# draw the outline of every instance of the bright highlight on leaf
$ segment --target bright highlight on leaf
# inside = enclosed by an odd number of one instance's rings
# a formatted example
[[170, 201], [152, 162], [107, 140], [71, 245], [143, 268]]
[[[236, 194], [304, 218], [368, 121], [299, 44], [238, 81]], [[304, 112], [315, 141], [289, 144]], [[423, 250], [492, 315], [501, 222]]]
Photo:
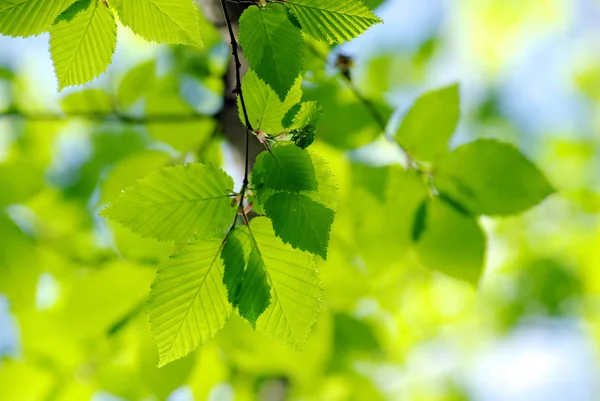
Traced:
[[202, 46], [199, 29], [199, 11], [192, 0], [112, 0], [111, 4], [116, 10], [121, 22], [143, 38], [147, 40], [160, 43], [185, 44], [198, 47]]
[[165, 241], [185, 242], [195, 238], [223, 237], [225, 230], [231, 225], [237, 209], [232, 203], [231, 193], [233, 189], [233, 180], [222, 170], [213, 166], [192, 163], [184, 166], [167, 167], [150, 174], [122, 193], [119, 198], [100, 213], [103, 215], [128, 228], [144, 237], [150, 237]]
[[79, 0], [90, 4], [84, 9], [74, 13], [70, 16], [57, 22], [50, 30], [50, 49], [59, 84], [59, 90], [71, 85], [81, 85], [97, 77], [104, 72], [111, 61], [116, 45], [117, 25], [111, 10], [106, 7], [98, 0], [89, 1], [85, 0]]
[[159, 269], [151, 290], [149, 301], [149, 312], [151, 324], [160, 357], [159, 367], [188, 354], [198, 346], [213, 338], [225, 326], [232, 308], [228, 302], [226, 289], [222, 282], [223, 266], [220, 254], [223, 245], [221, 240], [209, 239], [195, 242], [183, 248], [175, 254]]
[[541, 172], [512, 145], [492, 140], [477, 140], [477, 141], [461, 146], [445, 157], [439, 164], [435, 184], [440, 192], [447, 194], [463, 205], [474, 214], [489, 215], [506, 215], [520, 213], [534, 206], [555, 191]]
[[57, 17], [76, 0], [3, 0], [0, 3], [0, 34], [11, 36], [19, 36], [26, 37], [40, 34], [49, 30], [51, 25]]
[[445, 88], [427, 93], [419, 97], [403, 119], [395, 138], [399, 144], [415, 158], [422, 161], [435, 161], [447, 152], [449, 140], [452, 136], [457, 126], [460, 116], [460, 98], [458, 85], [453, 85]]
[[[302, 97], [301, 80], [299, 77], [296, 81], [283, 102], [279, 98], [275, 92], [264, 82], [258, 77], [254, 71], [250, 70], [246, 74], [243, 79], [242, 85], [244, 89], [245, 101], [250, 121], [254, 128], [269, 134], [277, 134], [283, 131], [282, 121], [285, 115]], [[238, 107], [240, 121], [245, 121], [241, 107]]]
[[240, 27], [239, 38], [245, 56], [254, 72], [273, 89], [281, 101], [284, 101], [288, 93], [293, 86], [303, 67], [304, 49], [304, 41], [300, 32], [290, 21], [284, 7], [279, 4], [269, 4], [264, 8], [252, 6], [245, 10], [240, 19]]
[[342, 43], [353, 39], [360, 35], [373, 25], [382, 22], [361, 0], [286, 0], [284, 4], [291, 10], [301, 25], [304, 32], [319, 40], [332, 44], [337, 43]]

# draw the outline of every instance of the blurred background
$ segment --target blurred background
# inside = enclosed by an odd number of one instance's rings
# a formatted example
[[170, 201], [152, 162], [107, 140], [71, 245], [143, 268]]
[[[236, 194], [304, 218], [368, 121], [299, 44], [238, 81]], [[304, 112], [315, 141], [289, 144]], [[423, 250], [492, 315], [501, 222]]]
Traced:
[[[191, 355], [160, 369], [144, 305], [157, 266], [175, 249], [174, 245], [145, 240], [96, 216], [99, 210], [137, 179], [158, 167], [195, 160], [221, 164], [239, 182], [242, 174], [239, 153], [243, 135], [229, 91], [229, 48], [222, 39], [222, 16], [214, 4], [202, 1], [204, 50], [148, 44], [120, 26], [118, 49], [108, 72], [87, 86], [58, 92], [45, 35], [29, 39], [0, 38], [0, 401], [242, 400], [583, 401], [600, 399], [600, 99], [600, 1], [594, 0], [370, 0], [384, 22], [354, 41], [333, 49], [311, 41], [305, 58], [304, 97], [321, 101], [324, 111], [313, 150], [327, 158], [339, 181], [342, 197], [332, 234], [328, 260], [319, 262], [325, 290], [324, 307], [303, 352], [294, 351], [264, 338], [235, 316], [216, 338]], [[477, 289], [419, 266], [384, 224], [397, 208], [378, 194], [387, 166], [403, 162], [399, 150], [386, 139], [418, 94], [457, 81], [461, 83], [462, 119], [452, 145], [486, 137], [513, 143], [542, 169], [559, 192], [523, 216], [482, 220], [489, 238], [485, 274]], [[390, 123], [380, 128], [356, 93], [375, 104]], [[352, 58], [351, 84], [339, 73], [339, 55]]]

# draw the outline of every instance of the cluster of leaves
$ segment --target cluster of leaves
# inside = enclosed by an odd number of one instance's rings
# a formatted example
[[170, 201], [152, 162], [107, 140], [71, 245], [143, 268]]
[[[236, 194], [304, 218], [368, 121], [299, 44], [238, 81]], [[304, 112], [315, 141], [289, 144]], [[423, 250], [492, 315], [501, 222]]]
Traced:
[[396, 225], [396, 230], [405, 231], [396, 237], [412, 243], [416, 255], [423, 265], [477, 286], [485, 261], [486, 240], [485, 234], [478, 221], [479, 216], [504, 216], [521, 213], [539, 203], [554, 191], [542, 173], [512, 145], [491, 139], [481, 139], [459, 146], [451, 151], [448, 144], [458, 124], [460, 116], [459, 85], [452, 85], [423, 95], [417, 99], [411, 109], [407, 112], [394, 136], [395, 141], [407, 155], [408, 160], [406, 170], [402, 172], [394, 171], [390, 175], [402, 174], [402, 178], [393, 178], [392, 192], [382, 196], [383, 202], [399, 202], [390, 207], [402, 208], [402, 220], [389, 223]]
[[[143, 237], [176, 243], [179, 249], [159, 269], [150, 293], [149, 314], [162, 366], [183, 356], [216, 335], [235, 311], [255, 329], [278, 341], [301, 349], [322, 306], [322, 289], [314, 257], [327, 258], [330, 233], [337, 207], [339, 193], [332, 173], [323, 159], [307, 148], [313, 143], [318, 127], [343, 123], [327, 106], [327, 85], [303, 91], [301, 75], [307, 43], [314, 39], [333, 45], [355, 38], [379, 20], [364, 3], [354, 0], [289, 0], [258, 2], [245, 10], [240, 20], [239, 40], [250, 67], [238, 91], [240, 119], [267, 149], [256, 159], [250, 179], [236, 192], [232, 178], [218, 166], [195, 163], [158, 169], [124, 191], [102, 214]], [[486, 241], [477, 217], [516, 214], [540, 202], [553, 191], [539, 170], [512, 146], [492, 140], [480, 140], [459, 147], [450, 152], [448, 143], [456, 128], [460, 116], [459, 87], [455, 85], [421, 96], [404, 118], [394, 138], [407, 157], [406, 169], [398, 166], [382, 169], [383, 180], [365, 184], [383, 207], [399, 211], [374, 223], [359, 195], [355, 200], [364, 213], [360, 234], [366, 238], [376, 230], [376, 238], [388, 237], [393, 248], [413, 249], [423, 265], [476, 285], [483, 269]], [[191, 0], [164, 1], [158, 0], [115, 1], [89, 0], [46, 2], [27, 0], [0, 6], [0, 33], [24, 37], [49, 30], [51, 49], [60, 88], [85, 83], [102, 73], [110, 62], [116, 43], [115, 12], [121, 22], [147, 40], [201, 46], [198, 25], [200, 13]], [[111, 112], [111, 102], [96, 92], [85, 91], [75, 94], [70, 104], [77, 106], [77, 96], [93, 94], [100, 96], [100, 111]], [[125, 88], [123, 102], [130, 105], [138, 98]], [[144, 64], [133, 74], [143, 78], [153, 66]]]
[[[315, 2], [301, 0], [282, 4], [263, 4], [247, 8], [240, 20], [240, 42], [251, 67], [242, 84], [245, 102], [240, 98], [240, 118], [245, 121], [245, 113], [256, 127], [254, 133], [267, 147], [254, 164], [250, 185], [245, 182], [240, 192], [235, 192], [233, 181], [222, 169], [211, 165], [195, 164], [163, 168], [141, 180], [101, 213], [143, 236], [184, 244], [159, 270], [151, 291], [149, 313], [162, 365], [181, 357], [217, 334], [234, 310], [258, 330], [279, 341], [297, 348], [301, 348], [320, 310], [322, 290], [313, 255], [326, 258], [330, 232], [338, 199], [334, 177], [323, 159], [305, 149], [314, 141], [316, 124], [321, 112], [320, 106], [314, 101], [302, 101], [301, 77], [304, 43], [300, 28], [318, 38], [332, 43], [347, 40], [363, 32], [371, 25], [379, 21], [364, 4], [353, 2]], [[247, 196], [256, 212], [265, 216], [249, 220], [244, 202]], [[318, 16], [307, 15], [307, 10], [318, 10]], [[238, 214], [242, 215], [245, 224], [237, 225]], [[331, 26], [338, 26], [340, 31], [328, 31]]]

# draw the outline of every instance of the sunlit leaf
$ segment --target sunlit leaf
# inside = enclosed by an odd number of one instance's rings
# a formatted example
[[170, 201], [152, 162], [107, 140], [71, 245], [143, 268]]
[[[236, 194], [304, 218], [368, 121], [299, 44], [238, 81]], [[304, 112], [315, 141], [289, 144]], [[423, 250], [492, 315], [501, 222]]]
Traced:
[[223, 264], [220, 255], [223, 245], [222, 240], [212, 239], [210, 240], [200, 240], [184, 247], [170, 258], [159, 270], [152, 286], [149, 302], [149, 315], [160, 358], [159, 367], [187, 354], [215, 336], [226, 323], [232, 308], [227, 299], [227, 291], [222, 282]]
[[50, 49], [59, 83], [59, 90], [71, 85], [81, 85], [94, 79], [104, 72], [110, 63], [116, 47], [117, 26], [112, 11], [99, 0], [92, 0], [87, 8], [77, 13], [72, 18], [62, 19], [55, 23], [50, 30]]
[[303, 31], [317, 39], [330, 43], [342, 43], [357, 37], [373, 25], [382, 22], [361, 0], [287, 0], [285, 3], [292, 11], [302, 26]]
[[167, 167], [150, 174], [125, 191], [110, 205], [102, 211], [101, 215], [109, 218], [128, 228], [144, 237], [150, 237], [166, 241], [184, 242], [196, 238], [209, 238], [213, 236], [221, 236], [232, 222], [236, 211], [230, 195], [233, 188], [233, 180], [223, 171], [216, 167], [194, 163], [183, 166]]

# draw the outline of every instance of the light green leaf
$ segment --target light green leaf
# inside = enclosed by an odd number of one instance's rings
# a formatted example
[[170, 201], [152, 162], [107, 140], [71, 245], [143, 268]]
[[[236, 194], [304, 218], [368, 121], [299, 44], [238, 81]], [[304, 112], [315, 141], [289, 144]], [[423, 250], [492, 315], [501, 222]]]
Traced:
[[299, 192], [305, 190], [314, 191], [318, 189], [318, 185], [315, 174], [315, 170], [309, 153], [292, 144], [288, 143], [274, 146], [270, 152], [265, 151], [258, 156], [254, 166], [252, 174], [253, 184], [257, 191], [265, 189], [279, 190], [291, 192]]
[[84, 84], [94, 79], [104, 72], [110, 63], [116, 47], [117, 26], [112, 11], [99, 0], [93, 0], [85, 10], [79, 12], [69, 21], [62, 19], [50, 28], [50, 50], [55, 68], [60, 90], [68, 86]]
[[461, 146], [445, 157], [438, 166], [435, 184], [438, 190], [464, 205], [469, 210], [474, 214], [493, 215], [504, 215], [520, 213], [534, 206], [555, 191], [541, 172], [512, 145], [492, 140], [477, 140], [477, 141]]
[[251, 69], [255, 71], [258, 77], [267, 83], [274, 91], [282, 102], [283, 101], [299, 76], [303, 66], [304, 50], [304, 41], [300, 32], [290, 21], [283, 5], [277, 4], [269, 4], [265, 7], [250, 7], [246, 9], [240, 18], [240, 25], [239, 38], [244, 54], [250, 65]]
[[199, 30], [199, 11], [192, 0], [114, 0], [110, 3], [116, 10], [121, 22], [143, 38], [150, 41], [161, 43], [194, 45], [198, 47], [202, 46]]
[[250, 224], [250, 229], [263, 260], [268, 280], [271, 287], [271, 303], [269, 307], [258, 319], [256, 327], [261, 332], [277, 341], [298, 349], [302, 349], [306, 339], [320, 311], [322, 300], [322, 287], [313, 258], [310, 254], [294, 249], [290, 246], [285, 244], [275, 235], [270, 220], [264, 217], [259, 217], [252, 220]]
[[159, 269], [151, 290], [149, 301], [149, 317], [160, 357], [159, 366], [164, 365], [187, 354], [198, 346], [213, 338], [224, 326], [227, 321], [232, 308], [227, 301], [226, 289], [222, 282], [223, 268], [222, 260], [219, 256], [224, 242], [218, 239], [198, 240], [183, 248], [175, 254]]
[[405, 116], [395, 137], [397, 142], [402, 146], [415, 158], [422, 161], [434, 161], [447, 152], [449, 140], [456, 129], [460, 116], [460, 109], [459, 86], [456, 84], [442, 89], [427, 93], [418, 98], [412, 107]]
[[[286, 114], [295, 104], [299, 102], [302, 96], [301, 83], [301, 78], [297, 78], [295, 83], [283, 102], [279, 98], [271, 88], [266, 83], [259, 79], [255, 72], [251, 70], [244, 76], [242, 83], [246, 107], [249, 117], [250, 122], [254, 128], [269, 134], [277, 134], [283, 132], [282, 120]], [[240, 120], [244, 123], [244, 118], [239, 97], [238, 99], [238, 108]]]
[[44, 0], [0, 0], [0, 34], [14, 37], [19, 36], [26, 37], [40, 34], [49, 30], [51, 25], [57, 17], [76, 0], [56, 0], [52, 1]]
[[316, 39], [332, 44], [345, 42], [357, 37], [363, 33], [373, 25], [382, 22], [361, 0], [287, 0], [285, 3], [292, 11], [302, 26], [302, 30]]
[[485, 259], [486, 240], [485, 235], [475, 218], [464, 214], [451, 205], [439, 199], [435, 199], [427, 203], [424, 219], [424, 226], [415, 247], [416, 255], [424, 266], [441, 272], [450, 276], [476, 285], [481, 275]]
[[144, 237], [150, 237], [165, 241], [185, 242], [195, 238], [207, 238], [215, 236], [223, 236], [224, 232], [231, 224], [236, 212], [236, 205], [232, 203], [231, 193], [234, 185], [231, 177], [217, 167], [195, 163], [191, 163], [184, 166], [167, 167], [150, 174], [122, 193], [119, 198], [101, 212], [101, 215], [107, 217]]
[[298, 108], [295, 114], [292, 119], [291, 123], [285, 128], [292, 129], [299, 129], [305, 127], [309, 125], [315, 125], [321, 115], [323, 110], [319, 103], [315, 101], [306, 101], [298, 104]]
[[269, 197], [264, 206], [267, 216], [272, 219], [274, 231], [284, 242], [294, 247], [320, 256], [326, 260], [331, 227], [334, 219], [334, 211], [304, 195], [284, 192], [277, 192]]
[[78, 114], [82, 113], [87, 114], [96, 114], [101, 115], [106, 114], [110, 114], [113, 110], [112, 100], [109, 94], [100, 89], [85, 89], [83, 90], [71, 93], [64, 97], [60, 102], [63, 111], [67, 114]]
[[354, 222], [354, 233], [355, 241], [362, 257], [372, 269], [385, 269], [390, 261], [397, 261], [405, 258], [412, 245], [412, 238], [415, 220], [419, 207], [428, 197], [427, 186], [415, 172], [408, 172], [400, 166], [374, 167], [356, 164], [351, 167], [353, 171], [352, 200], [350, 207]]
[[313, 143], [316, 135], [316, 125], [322, 113], [322, 109], [317, 101], [308, 101], [298, 104], [299, 108], [293, 118], [288, 128], [289, 129], [288, 134], [291, 135], [291, 140], [298, 146], [303, 149], [305, 149]]
[[155, 68], [155, 60], [153, 59], [142, 63], [134, 67], [127, 72], [122, 79], [117, 92], [117, 100], [121, 106], [129, 107], [148, 92], [154, 85], [156, 77]]

